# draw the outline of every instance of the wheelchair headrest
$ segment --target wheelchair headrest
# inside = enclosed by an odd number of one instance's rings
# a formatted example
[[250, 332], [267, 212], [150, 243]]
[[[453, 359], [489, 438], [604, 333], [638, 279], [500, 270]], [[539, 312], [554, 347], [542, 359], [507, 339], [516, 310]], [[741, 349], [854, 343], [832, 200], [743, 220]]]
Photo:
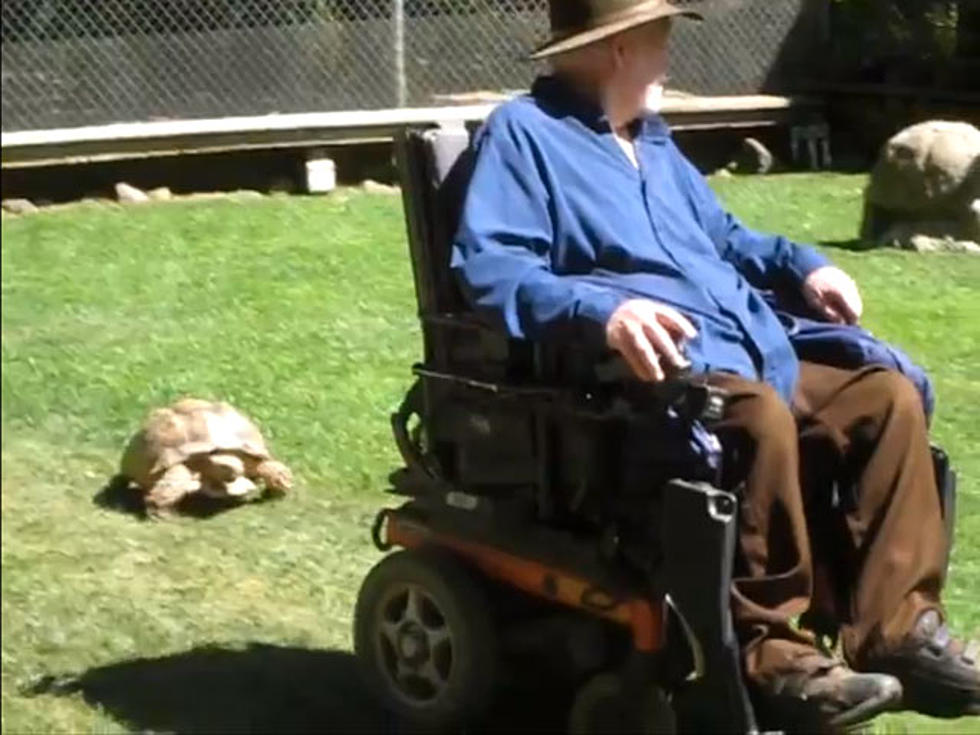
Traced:
[[473, 158], [470, 148], [470, 134], [464, 127], [431, 129], [424, 133], [430, 180], [435, 206], [432, 212], [434, 234], [446, 241], [439, 244], [439, 251], [448, 254], [459, 223], [463, 201], [472, 174]]
[[435, 187], [440, 187], [447, 181], [463, 155], [467, 151], [470, 141], [470, 134], [463, 126], [427, 130], [422, 133], [430, 160], [430, 169]]

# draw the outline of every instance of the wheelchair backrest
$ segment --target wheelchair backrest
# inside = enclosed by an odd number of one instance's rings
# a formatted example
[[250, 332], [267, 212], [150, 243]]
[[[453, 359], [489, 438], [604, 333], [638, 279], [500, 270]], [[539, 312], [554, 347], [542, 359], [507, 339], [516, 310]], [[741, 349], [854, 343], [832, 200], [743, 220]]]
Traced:
[[416, 291], [420, 316], [424, 317], [462, 312], [469, 310], [449, 269], [451, 245], [458, 223], [463, 199], [472, 172], [473, 158], [469, 145], [471, 136], [465, 127], [421, 129], [407, 129], [396, 138], [395, 149], [401, 184]]
[[550, 345], [511, 339], [485, 316], [477, 315], [464, 298], [449, 266], [452, 246], [475, 159], [469, 130], [459, 125], [454, 127], [408, 128], [395, 138], [395, 151], [401, 186], [418, 308], [423, 330], [425, 362], [428, 367], [490, 379], [508, 377], [519, 380], [530, 378], [552, 380], [581, 373], [580, 361], [590, 370], [593, 356], [574, 349], [565, 341]]

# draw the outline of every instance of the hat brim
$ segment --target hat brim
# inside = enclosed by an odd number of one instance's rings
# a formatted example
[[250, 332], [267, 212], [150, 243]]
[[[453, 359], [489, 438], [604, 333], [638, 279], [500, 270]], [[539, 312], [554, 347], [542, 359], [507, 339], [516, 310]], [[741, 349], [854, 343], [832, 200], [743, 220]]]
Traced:
[[552, 56], [584, 46], [633, 27], [664, 18], [680, 16], [699, 21], [703, 20], [703, 16], [696, 11], [659, 3], [649, 10], [632, 14], [628, 17], [612, 23], [560, 37], [551, 39], [531, 52], [527, 58], [531, 60], [536, 60]]

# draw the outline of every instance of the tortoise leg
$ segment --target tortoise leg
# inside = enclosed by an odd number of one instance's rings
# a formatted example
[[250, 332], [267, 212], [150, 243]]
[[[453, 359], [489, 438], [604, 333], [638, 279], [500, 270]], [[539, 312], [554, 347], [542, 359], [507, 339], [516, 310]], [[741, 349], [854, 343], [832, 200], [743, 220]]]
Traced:
[[171, 515], [176, 505], [183, 497], [200, 489], [201, 485], [198, 474], [193, 472], [185, 465], [181, 463], [169, 468], [150, 489], [145, 498], [146, 511], [149, 517], [158, 519]]
[[292, 488], [292, 473], [285, 464], [275, 460], [267, 459], [259, 462], [248, 475], [261, 480], [269, 493], [283, 494]]
[[218, 452], [206, 456], [201, 463], [201, 472], [203, 480], [202, 492], [211, 497], [224, 498], [230, 495], [240, 495], [248, 491], [244, 487], [244, 481], [245, 466], [241, 458], [234, 453]]
[[252, 480], [246, 477], [242, 476], [225, 485], [226, 494], [230, 497], [243, 497], [248, 495], [256, 490], [256, 485]]

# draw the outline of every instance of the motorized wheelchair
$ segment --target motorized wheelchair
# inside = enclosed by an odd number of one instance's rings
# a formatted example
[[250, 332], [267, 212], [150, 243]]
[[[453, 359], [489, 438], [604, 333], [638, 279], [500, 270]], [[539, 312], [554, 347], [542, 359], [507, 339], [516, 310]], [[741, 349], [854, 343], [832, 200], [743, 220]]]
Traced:
[[[426, 729], [447, 729], [474, 722], [488, 711], [499, 681], [528, 671], [536, 683], [561, 677], [574, 692], [566, 725], [574, 732], [750, 732], [793, 724], [769, 721], [755, 708], [743, 678], [729, 607], [739, 497], [719, 484], [724, 452], [709, 427], [723, 413], [726, 395], [694, 377], [678, 375], [655, 387], [630, 381], [621, 364], [573, 332], [540, 342], [512, 340], [467, 308], [449, 270], [449, 251], [471, 166], [468, 131], [461, 127], [406, 130], [395, 142], [424, 346], [424, 361], [414, 366], [415, 382], [390, 421], [405, 466], [391, 475], [392, 492], [409, 498], [401, 506], [380, 511], [371, 532], [379, 550], [402, 549], [383, 558], [365, 578], [357, 600], [354, 628], [355, 649], [369, 683], [383, 704], [397, 716]], [[940, 449], [933, 452], [951, 539], [955, 477]], [[553, 665], [548, 673], [535, 665], [550, 659]]]

